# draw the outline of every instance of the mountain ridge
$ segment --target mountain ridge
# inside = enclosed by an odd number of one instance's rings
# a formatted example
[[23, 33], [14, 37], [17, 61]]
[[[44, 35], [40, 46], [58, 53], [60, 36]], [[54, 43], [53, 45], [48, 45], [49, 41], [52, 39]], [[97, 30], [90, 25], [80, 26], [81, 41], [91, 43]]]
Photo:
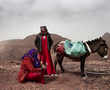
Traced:
[[[30, 35], [26, 37], [23, 39], [14, 39], [10, 40], [0, 41], [0, 60], [19, 60], [23, 54], [27, 52], [29, 49], [34, 48], [35, 48], [34, 41], [36, 37], [37, 34], [32, 34], [34, 35]], [[54, 42], [54, 44], [52, 45], [54, 45], [58, 42], [62, 40], [66, 40], [67, 38], [61, 36], [56, 34], [51, 34], [52, 38]], [[106, 33], [102, 36], [107, 42], [108, 46], [110, 46], [110, 33], [106, 32], [108, 33]]]

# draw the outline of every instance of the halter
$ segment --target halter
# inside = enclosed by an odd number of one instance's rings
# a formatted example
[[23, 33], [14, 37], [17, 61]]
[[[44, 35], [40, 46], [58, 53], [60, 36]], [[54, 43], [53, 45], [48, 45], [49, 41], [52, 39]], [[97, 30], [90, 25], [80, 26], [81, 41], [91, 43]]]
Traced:
[[92, 51], [88, 44], [87, 43], [86, 41], [85, 44], [86, 45], [89, 52], [90, 53], [92, 53]]

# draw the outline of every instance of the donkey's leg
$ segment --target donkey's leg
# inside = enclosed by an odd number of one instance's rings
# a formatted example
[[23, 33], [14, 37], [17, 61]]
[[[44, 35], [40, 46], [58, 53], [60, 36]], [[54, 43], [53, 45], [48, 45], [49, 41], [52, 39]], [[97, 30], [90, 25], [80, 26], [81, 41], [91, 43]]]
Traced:
[[58, 56], [56, 55], [54, 63], [55, 67], [55, 72], [56, 70], [56, 69], [58, 61]]
[[85, 58], [87, 57], [82, 56], [80, 59], [80, 65], [81, 73], [81, 77], [85, 77], [84, 69], [85, 63]]
[[62, 74], [64, 71], [64, 69], [62, 65], [63, 60], [64, 56], [62, 55], [58, 55], [58, 63], [61, 69]]

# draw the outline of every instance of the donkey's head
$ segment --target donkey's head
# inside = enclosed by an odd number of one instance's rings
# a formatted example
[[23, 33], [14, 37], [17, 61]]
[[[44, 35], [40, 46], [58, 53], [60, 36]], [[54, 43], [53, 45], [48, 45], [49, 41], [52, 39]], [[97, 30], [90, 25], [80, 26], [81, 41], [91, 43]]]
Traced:
[[100, 38], [93, 40], [93, 45], [94, 43], [93, 47], [93, 51], [98, 53], [99, 55], [105, 59], [109, 58], [108, 57], [108, 47], [105, 40], [104, 39], [100, 37]]
[[99, 46], [97, 50], [97, 53], [102, 57], [105, 59], [109, 58], [108, 57], [108, 47], [105, 40], [101, 38], [99, 38]]
[[88, 41], [88, 43], [90, 46], [93, 53], [97, 52], [99, 55], [105, 59], [109, 58], [108, 57], [108, 47], [105, 40], [101, 37], [100, 38], [90, 41]]

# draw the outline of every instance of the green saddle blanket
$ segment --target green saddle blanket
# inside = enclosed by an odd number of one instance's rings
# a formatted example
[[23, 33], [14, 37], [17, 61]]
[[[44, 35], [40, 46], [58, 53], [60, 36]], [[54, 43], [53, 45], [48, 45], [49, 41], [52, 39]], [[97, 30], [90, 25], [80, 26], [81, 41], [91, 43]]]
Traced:
[[74, 56], [77, 57], [78, 57], [83, 55], [87, 52], [83, 43], [83, 42], [80, 41], [76, 42], [72, 42], [68, 40], [66, 40], [64, 44], [65, 53], [68, 55], [70, 55], [74, 57]]

